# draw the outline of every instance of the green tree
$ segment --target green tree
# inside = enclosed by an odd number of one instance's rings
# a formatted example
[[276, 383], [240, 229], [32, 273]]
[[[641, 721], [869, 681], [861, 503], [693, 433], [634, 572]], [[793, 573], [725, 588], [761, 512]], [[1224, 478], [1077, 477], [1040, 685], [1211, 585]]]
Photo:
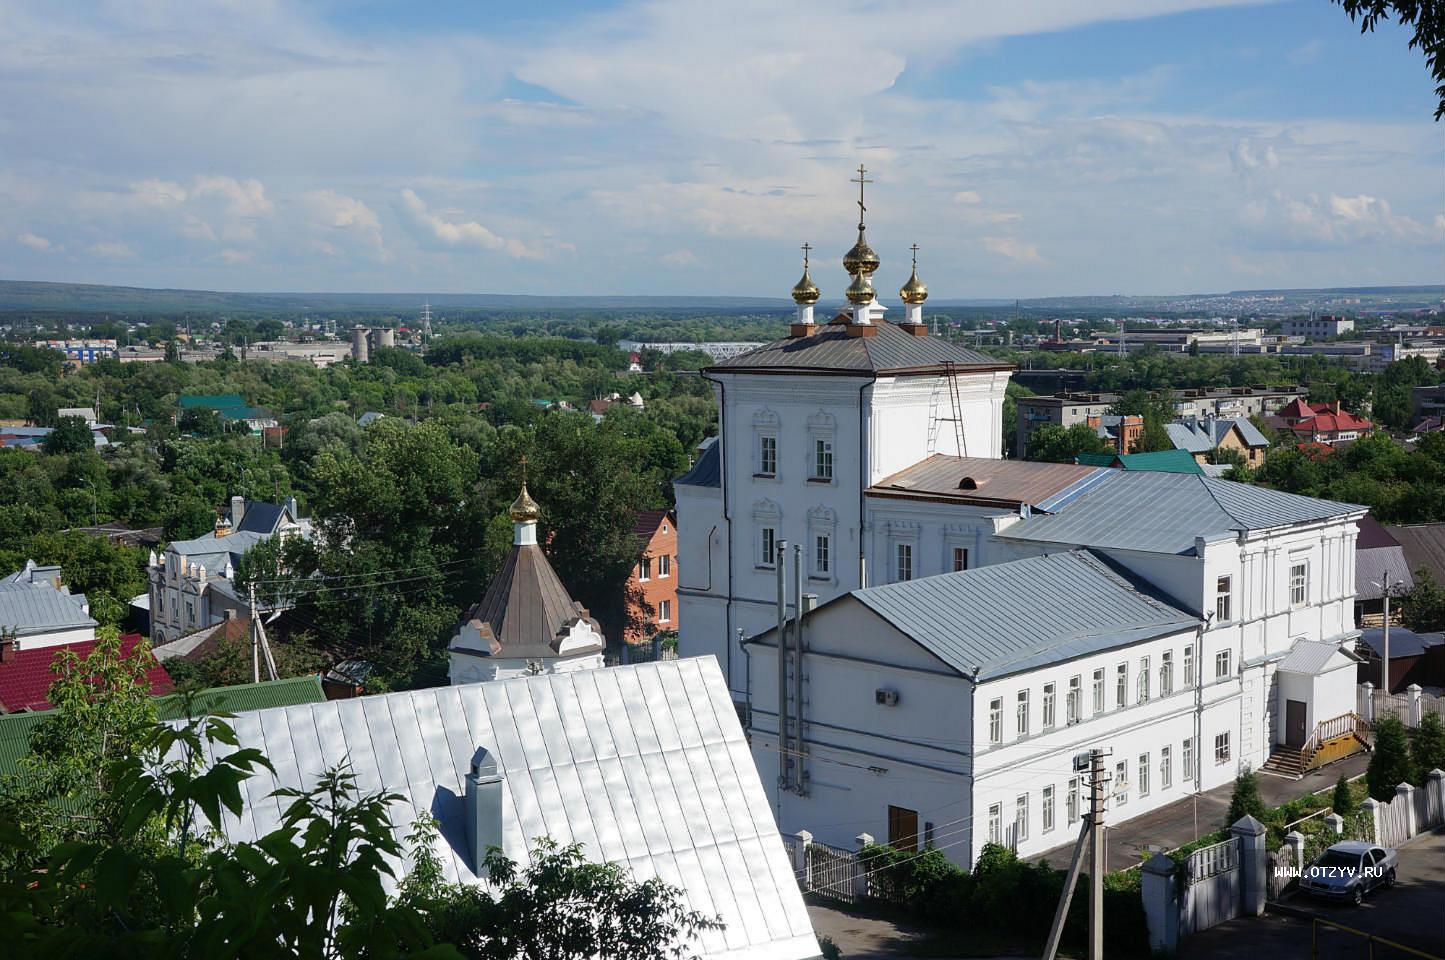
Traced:
[[1438, 714], [1432, 711], [1423, 712], [1420, 724], [1411, 734], [1410, 753], [1415, 772], [1412, 782], [1417, 785], [1424, 785], [1429, 773], [1436, 769], [1445, 769], [1445, 725]]
[[1072, 463], [1080, 453], [1106, 453], [1112, 450], [1095, 430], [1085, 424], [1075, 424], [1067, 428], [1054, 424], [1043, 424], [1028, 437], [1026, 459], [1036, 461]]
[[1265, 811], [1264, 804], [1259, 792], [1257, 776], [1252, 770], [1246, 770], [1237, 776], [1223, 828], [1227, 830], [1246, 815], [1251, 816], [1258, 820], [1263, 818]]
[[42, 448], [46, 454], [75, 454], [94, 450], [94, 441], [92, 432], [84, 417], [73, 416], [59, 417], [52, 431], [42, 441]]
[[164, 356], [165, 363], [179, 364], [181, 361], [181, 355], [179, 346], [176, 340], [172, 338], [166, 341]]
[[1412, 781], [1413, 773], [1406, 730], [1399, 719], [1391, 715], [1378, 720], [1375, 725], [1375, 746], [1370, 758], [1365, 777], [1369, 795], [1378, 801], [1387, 801], [1393, 798], [1398, 784]]
[[1338, 779], [1332, 794], [1331, 808], [1334, 813], [1342, 817], [1347, 817], [1354, 813], [1355, 808], [1350, 787], [1346, 777], [1342, 774]]
[[146, 556], [137, 548], [114, 544], [103, 537], [96, 537], [80, 532], [42, 534], [32, 539], [29, 552], [39, 563], [60, 565], [68, 586], [74, 591], [85, 594], [90, 602], [92, 615], [103, 624], [116, 625], [128, 614], [130, 599], [148, 591], [149, 581], [145, 570]]
[[1445, 114], [1445, 7], [1437, 0], [1333, 0], [1344, 8], [1352, 21], [1360, 23], [1362, 33], [1373, 31], [1378, 22], [1391, 20], [1391, 14], [1402, 26], [1413, 27], [1414, 31], [1409, 43], [1411, 49], [1419, 48], [1425, 52], [1427, 63], [1437, 84], [1436, 91], [1439, 102], [1434, 116], [1438, 122]]
[[1398, 599], [1403, 622], [1406, 627], [1416, 632], [1430, 632], [1445, 630], [1445, 589], [1435, 583], [1429, 569], [1422, 568], [1414, 573], [1414, 585], [1410, 591]]

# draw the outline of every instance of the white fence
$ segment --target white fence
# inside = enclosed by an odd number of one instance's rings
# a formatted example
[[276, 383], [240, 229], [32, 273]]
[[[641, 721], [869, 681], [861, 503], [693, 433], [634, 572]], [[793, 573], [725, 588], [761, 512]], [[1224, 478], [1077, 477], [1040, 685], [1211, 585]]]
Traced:
[[1173, 955], [1181, 938], [1239, 916], [1257, 916], [1263, 912], [1267, 890], [1269, 857], [1265, 845], [1265, 827], [1248, 815], [1231, 827], [1229, 840], [1193, 851], [1181, 869], [1168, 855], [1157, 854], [1142, 866], [1141, 891], [1151, 950]]
[[1357, 699], [1357, 713], [1368, 722], [1377, 722], [1387, 716], [1392, 716], [1408, 727], [1418, 727], [1425, 714], [1434, 714], [1445, 721], [1445, 697], [1425, 694], [1419, 685], [1410, 684], [1403, 693], [1392, 694], [1380, 689], [1376, 689], [1372, 683], [1367, 682], [1358, 686]]
[[1365, 800], [1365, 810], [1373, 825], [1375, 842], [1385, 847], [1396, 847], [1413, 837], [1429, 831], [1445, 822], [1445, 773], [1438, 769], [1429, 773], [1424, 786], [1417, 788], [1404, 783], [1397, 786], [1395, 797], [1385, 803], [1371, 799]]

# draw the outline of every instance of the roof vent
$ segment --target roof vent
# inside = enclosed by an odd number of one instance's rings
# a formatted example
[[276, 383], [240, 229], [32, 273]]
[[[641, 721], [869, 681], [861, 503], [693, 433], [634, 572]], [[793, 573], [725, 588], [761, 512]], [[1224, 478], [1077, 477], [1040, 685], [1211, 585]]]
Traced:
[[958, 489], [963, 490], [977, 490], [983, 483], [970, 476], [966, 476], [958, 483]]

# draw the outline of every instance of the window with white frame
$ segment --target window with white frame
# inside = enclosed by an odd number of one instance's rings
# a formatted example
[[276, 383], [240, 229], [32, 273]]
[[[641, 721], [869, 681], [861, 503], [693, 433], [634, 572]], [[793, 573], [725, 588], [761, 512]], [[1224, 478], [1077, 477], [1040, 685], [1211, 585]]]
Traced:
[[1150, 657], [1141, 657], [1137, 685], [1137, 695], [1136, 699], [1138, 703], [1147, 703], [1150, 698], [1151, 670]]
[[1041, 832], [1046, 833], [1053, 831], [1055, 827], [1055, 788], [1052, 784], [1042, 787], [1041, 804]]
[[826, 534], [817, 534], [814, 538], [813, 571], [814, 576], [825, 577], [831, 573], [831, 537]]
[[1056, 687], [1054, 683], [1044, 684], [1042, 703], [1042, 727], [1049, 730], [1055, 726], [1055, 711]]
[[753, 504], [752, 513], [757, 532], [756, 547], [756, 563], [758, 567], [770, 568], [781, 559], [777, 547], [781, 536], [779, 532], [782, 518], [781, 508], [776, 502], [766, 498], [757, 501]]
[[647, 581], [651, 579], [651, 571], [652, 567], [650, 558], [644, 557], [639, 564], [639, 581]]
[[1002, 743], [1002, 698], [995, 698], [990, 701], [989, 716], [989, 742], [995, 744]]
[[953, 572], [963, 571], [968, 569], [968, 549], [961, 547], [953, 547], [951, 551], [951, 560], [952, 564], [951, 568]]
[[988, 815], [988, 841], [996, 844], [1002, 842], [1001, 829], [1001, 804], [993, 804], [989, 806]]
[[1228, 763], [1230, 759], [1230, 733], [1226, 731], [1215, 736], [1215, 761], [1216, 765], [1222, 765]]
[[1216, 680], [1221, 680], [1229, 678], [1232, 674], [1231, 665], [1231, 651], [1226, 649], [1216, 653], [1215, 662], [1215, 676]]
[[1102, 714], [1105, 710], [1105, 668], [1098, 668], [1093, 671], [1092, 686], [1092, 711], [1094, 715]]
[[1181, 776], [1186, 782], [1194, 778], [1195, 748], [1194, 737], [1184, 739], [1182, 746], [1182, 753]]
[[1149, 795], [1150, 789], [1150, 782], [1151, 758], [1149, 753], [1142, 753], [1138, 759], [1138, 793], [1141, 798]]
[[895, 544], [894, 558], [895, 562], [895, 582], [910, 581], [913, 577], [913, 544], [900, 542]]
[[1161, 652], [1160, 677], [1160, 695], [1167, 697], [1173, 693], [1173, 656], [1172, 651]]
[[1080, 721], [1081, 717], [1081, 699], [1082, 695], [1081, 684], [1081, 676], [1077, 675], [1070, 678], [1066, 700], [1066, 723], [1071, 725]]
[[1228, 576], [1217, 577], [1216, 588], [1216, 612], [1215, 620], [1216, 624], [1228, 622], [1232, 619], [1232, 578]]
[[1080, 782], [1078, 778], [1072, 778], [1068, 783], [1066, 795], [1066, 824], [1071, 825], [1079, 821]]
[[773, 477], [777, 476], [778, 450], [778, 437], [773, 434], [758, 434], [758, 475], [764, 477]]
[[807, 520], [810, 543], [810, 576], [817, 579], [832, 579], [832, 539], [836, 529], [836, 514], [831, 508], [816, 506], [808, 511]]
[[1116, 805], [1121, 806], [1127, 803], [1128, 799], [1129, 786], [1127, 761], [1118, 761], [1116, 765], [1113, 788]]
[[668, 623], [671, 619], [671, 601], [667, 599], [659, 600], [658, 611], [658, 623]]
[[1029, 731], [1029, 690], [1020, 690], [1017, 694], [1016, 717], [1017, 736], [1022, 737], [1028, 736]]
[[777, 561], [777, 533], [775, 528], [770, 526], [760, 527], [759, 536], [759, 565], [766, 567], [772, 567]]
[[1021, 794], [1016, 799], [1014, 826], [1014, 839], [1017, 844], [1028, 839], [1028, 817], [1029, 799], [1028, 794]]
[[814, 441], [813, 479], [830, 481], [833, 479], [834, 459], [833, 443], [831, 439], [820, 439]]
[[657, 556], [658, 566], [658, 570], [657, 574], [658, 578], [667, 578], [670, 576], [671, 564], [671, 556], [666, 554]]
[[1290, 587], [1291, 605], [1296, 607], [1305, 605], [1308, 601], [1308, 562], [1298, 562], [1292, 564], [1290, 570]]
[[1193, 645], [1186, 645], [1183, 652], [1184, 683], [1186, 687], [1194, 686], [1195, 682], [1195, 673], [1194, 650]]
[[1172, 759], [1170, 746], [1163, 746], [1160, 750], [1159, 771], [1161, 789], [1166, 790], [1170, 789], [1172, 785]]
[[1123, 708], [1127, 703], [1128, 665], [1125, 663], [1120, 663], [1116, 669], [1116, 708]]

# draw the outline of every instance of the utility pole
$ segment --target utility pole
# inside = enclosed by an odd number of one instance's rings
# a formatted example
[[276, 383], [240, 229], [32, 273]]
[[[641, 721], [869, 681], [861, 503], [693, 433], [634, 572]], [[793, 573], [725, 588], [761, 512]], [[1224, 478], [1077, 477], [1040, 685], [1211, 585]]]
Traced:
[[260, 683], [260, 667], [263, 657], [266, 664], [269, 679], [274, 680], [278, 679], [278, 674], [265, 632], [260, 620], [257, 606], [255, 584], [251, 583], [248, 588], [253, 660], [253, 682]]
[[1089, 767], [1090, 809], [1089, 819], [1090, 881], [1088, 960], [1104, 960], [1103, 938], [1104, 887], [1103, 882], [1106, 864], [1104, 812], [1104, 786], [1108, 782], [1104, 775], [1103, 752], [1097, 748], [1090, 750]]
[[1390, 684], [1390, 651], [1389, 647], [1390, 631], [1390, 588], [1389, 575], [1387, 572], [1382, 579], [1383, 609], [1382, 638], [1383, 651], [1382, 686], [1383, 692], [1387, 694], [1391, 693]]

